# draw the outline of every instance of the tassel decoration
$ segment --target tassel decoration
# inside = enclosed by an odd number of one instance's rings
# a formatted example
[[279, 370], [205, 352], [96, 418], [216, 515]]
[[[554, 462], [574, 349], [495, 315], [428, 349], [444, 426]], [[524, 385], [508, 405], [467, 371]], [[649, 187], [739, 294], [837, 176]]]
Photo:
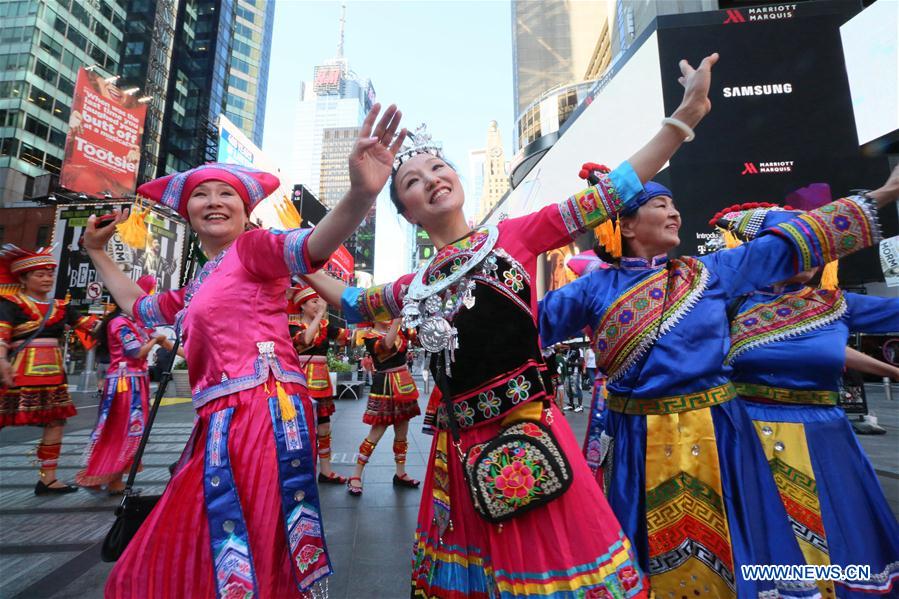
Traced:
[[732, 231], [728, 230], [723, 230], [723, 238], [727, 249], [731, 249], [741, 246], [742, 242]]
[[598, 241], [613, 258], [620, 258], [622, 254], [622, 244], [620, 232], [620, 228], [617, 226], [617, 222], [613, 220], [607, 220], [593, 229]]
[[833, 260], [825, 265], [822, 270], [820, 282], [820, 289], [835, 290], [839, 288], [838, 271], [838, 260]]
[[289, 421], [295, 419], [297, 415], [295, 407], [292, 401], [284, 389], [280, 381], [276, 381], [276, 392], [282, 421]]
[[126, 221], [116, 226], [117, 233], [123, 242], [134, 249], [145, 249], [148, 237], [148, 231], [146, 219], [151, 210], [150, 206], [144, 209], [140, 203], [135, 203]]

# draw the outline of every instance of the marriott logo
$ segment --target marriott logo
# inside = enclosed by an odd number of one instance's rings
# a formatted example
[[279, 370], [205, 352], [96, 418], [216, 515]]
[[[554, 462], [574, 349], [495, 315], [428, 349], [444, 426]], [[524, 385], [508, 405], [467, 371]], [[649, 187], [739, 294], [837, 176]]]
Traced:
[[767, 6], [745, 9], [730, 9], [726, 11], [726, 17], [722, 24], [733, 24], [751, 22], [790, 19], [795, 16], [796, 4], [781, 4], [783, 5]]
[[761, 163], [747, 162], [743, 163], [743, 169], [741, 173], [742, 176], [770, 173], [787, 173], [792, 172], [794, 163], [793, 161], [780, 161], [778, 162], [759, 162]]

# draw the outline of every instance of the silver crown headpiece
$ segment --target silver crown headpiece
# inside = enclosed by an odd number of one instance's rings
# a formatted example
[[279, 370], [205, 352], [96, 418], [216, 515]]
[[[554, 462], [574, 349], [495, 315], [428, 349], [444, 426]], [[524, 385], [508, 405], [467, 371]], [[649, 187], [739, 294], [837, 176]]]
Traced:
[[426, 153], [434, 156], [438, 158], [443, 159], [442, 145], [433, 141], [431, 136], [427, 131], [427, 126], [423, 123], [414, 130], [406, 135], [412, 144], [399, 152], [395, 158], [391, 174], [395, 175], [401, 165], [415, 156]]

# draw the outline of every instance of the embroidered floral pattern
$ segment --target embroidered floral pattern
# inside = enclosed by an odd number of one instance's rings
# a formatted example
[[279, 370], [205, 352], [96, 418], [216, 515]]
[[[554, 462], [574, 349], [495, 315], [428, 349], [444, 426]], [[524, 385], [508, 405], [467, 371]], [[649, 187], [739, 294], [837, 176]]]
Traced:
[[503, 272], [504, 284], [510, 288], [513, 292], [518, 293], [524, 286], [524, 280], [520, 272], [513, 268]]
[[508, 499], [516, 499], [520, 500], [528, 497], [535, 484], [535, 480], [530, 465], [520, 461], [516, 461], [503, 467], [500, 471], [499, 475], [495, 477], [494, 482], [495, 487], [499, 491]]
[[320, 546], [308, 544], [301, 548], [296, 557], [296, 564], [301, 573], [305, 573], [310, 566], [315, 564], [324, 551]]
[[587, 590], [584, 595], [584, 599], [615, 599], [614, 595], [611, 593], [605, 585], [599, 585], [601, 586], [591, 589]]
[[453, 411], [456, 419], [461, 426], [471, 426], [474, 422], [475, 411], [468, 405], [467, 401], [462, 401], [453, 405]]
[[251, 599], [254, 595], [254, 591], [238, 581], [234, 581], [225, 586], [222, 590], [221, 595], [221, 599]]
[[514, 404], [516, 404], [528, 399], [531, 386], [530, 382], [526, 380], [524, 376], [518, 376], [508, 381], [507, 385], [506, 396], [511, 399]]
[[497, 397], [491, 389], [478, 395], [478, 408], [484, 416], [486, 418], [491, 418], [498, 415], [500, 411], [501, 400]]

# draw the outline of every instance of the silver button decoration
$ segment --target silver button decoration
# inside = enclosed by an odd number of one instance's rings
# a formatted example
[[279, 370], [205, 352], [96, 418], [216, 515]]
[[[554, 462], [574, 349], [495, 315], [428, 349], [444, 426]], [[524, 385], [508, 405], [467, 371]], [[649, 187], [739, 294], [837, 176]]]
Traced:
[[228, 533], [232, 533], [235, 529], [235, 525], [234, 521], [230, 520], [225, 520], [223, 524], [223, 530]]
[[774, 433], [773, 432], [772, 428], [768, 426], [763, 426], [761, 430], [765, 436], [769, 436]]
[[697, 456], [700, 454], [700, 448], [698, 444], [694, 444], [691, 448], [691, 451], [692, 455]]
[[780, 441], [776, 441], [778, 442], [775, 442], [774, 447], [775, 451], [780, 452], [784, 451], [785, 447], [784, 443]]
[[292, 467], [296, 468], [300, 466], [302, 461], [298, 458], [294, 458], [290, 463]]
[[303, 500], [305, 496], [305, 493], [301, 490], [299, 490], [295, 492], [293, 496], [295, 501], [299, 502]]
[[220, 478], [218, 475], [214, 475], [210, 480], [210, 484], [214, 487], [218, 487], [220, 483]]

